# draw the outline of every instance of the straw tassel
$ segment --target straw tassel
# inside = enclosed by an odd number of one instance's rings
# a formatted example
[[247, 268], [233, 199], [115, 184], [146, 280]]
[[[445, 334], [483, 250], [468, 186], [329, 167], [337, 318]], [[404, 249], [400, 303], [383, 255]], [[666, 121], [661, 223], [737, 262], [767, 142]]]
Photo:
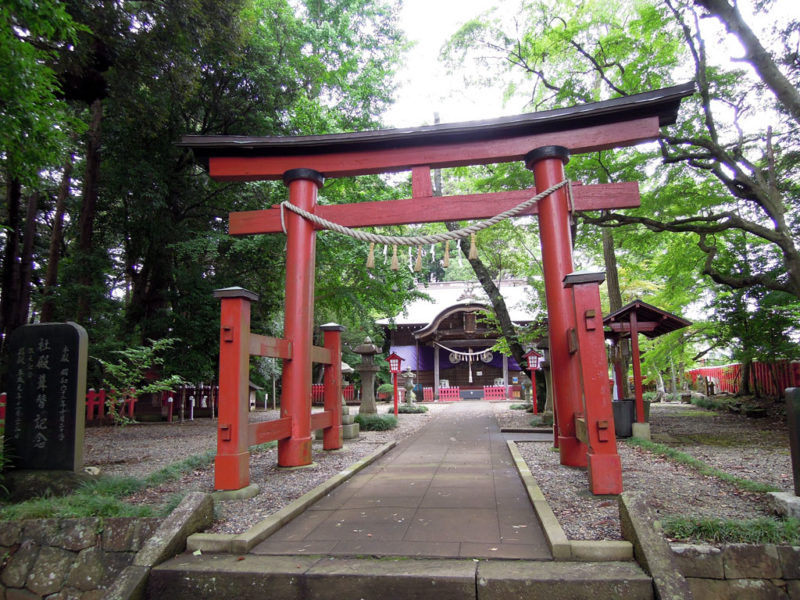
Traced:
[[366, 265], [366, 269], [372, 269], [375, 267], [374, 248], [374, 242], [370, 243], [368, 258]]
[[422, 251], [421, 247], [417, 247], [417, 254], [414, 269], [415, 272], [421, 272], [422, 268]]
[[443, 261], [442, 265], [445, 268], [449, 267], [450, 263], [450, 242], [448, 239], [445, 244], [445, 249]]
[[474, 233], [470, 235], [470, 246], [468, 258], [471, 259], [477, 259], [478, 255], [477, 254], [476, 242], [475, 244], [476, 235]]
[[395, 271], [399, 269], [399, 264], [397, 254], [397, 246], [393, 244], [393, 249], [392, 253], [391, 264], [390, 269]]

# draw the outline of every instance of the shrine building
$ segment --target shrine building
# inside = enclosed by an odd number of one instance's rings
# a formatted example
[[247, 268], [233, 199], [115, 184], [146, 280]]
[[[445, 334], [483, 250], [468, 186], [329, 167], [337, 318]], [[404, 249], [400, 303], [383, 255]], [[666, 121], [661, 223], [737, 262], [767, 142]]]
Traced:
[[[423, 388], [425, 400], [485, 399], [485, 388], [503, 386], [508, 397], [518, 397], [521, 383], [528, 378], [514, 359], [491, 349], [501, 335], [482, 315], [492, 311], [491, 302], [478, 281], [449, 281], [420, 285], [418, 290], [431, 299], [420, 298], [412, 301], [401, 314], [376, 322], [384, 327], [391, 351], [403, 358], [402, 370], [409, 369], [416, 374], [416, 385]], [[530, 308], [531, 289], [523, 279], [500, 280], [498, 287], [505, 300], [512, 321], [517, 325], [525, 325], [535, 320], [535, 312]]]

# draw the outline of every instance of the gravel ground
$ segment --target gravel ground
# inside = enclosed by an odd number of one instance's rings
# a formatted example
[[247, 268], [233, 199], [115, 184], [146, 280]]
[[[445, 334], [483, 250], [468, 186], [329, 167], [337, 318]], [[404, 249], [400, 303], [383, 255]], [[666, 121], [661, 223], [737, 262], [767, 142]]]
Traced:
[[[651, 429], [653, 440], [666, 444], [736, 476], [773, 485], [786, 491], [792, 491], [791, 461], [788, 448], [788, 434], [781, 413], [774, 419], [750, 419], [737, 415], [719, 414], [690, 405], [670, 404], [653, 404], [651, 408]], [[749, 519], [770, 514], [764, 494], [744, 492], [716, 478], [703, 476], [692, 469], [658, 457], [644, 450], [619, 442], [618, 447], [622, 465], [624, 490], [641, 491], [648, 495], [650, 505], [661, 515], [675, 515], [737, 519]], [[560, 466], [558, 453], [547, 443], [518, 443], [520, 451], [569, 538], [577, 540], [621, 539], [617, 501], [589, 494], [586, 470]], [[532, 416], [522, 411], [505, 410], [508, 404], [495, 404], [495, 412], [502, 427], [526, 426]]]
[[[343, 449], [333, 452], [322, 451], [322, 441], [314, 442], [312, 467], [287, 471], [277, 467], [277, 449], [273, 448], [253, 454], [250, 460], [250, 481], [259, 485], [259, 494], [251, 499], [227, 501], [217, 504], [215, 524], [210, 531], [218, 533], [242, 533], [266, 517], [389, 441], [405, 439], [446, 409], [446, 405], [429, 405], [429, 412], [420, 414], [400, 414], [398, 427], [394, 430], [381, 432], [362, 432], [357, 440], [346, 440]], [[157, 470], [191, 455], [214, 449], [216, 445], [216, 423], [207, 418], [179, 423], [136, 424], [120, 428], [107, 427], [86, 429], [85, 465], [100, 467], [102, 473], [144, 477]], [[125, 500], [137, 504], [161, 505], [175, 494], [193, 490], [213, 492], [213, 467], [191, 471], [178, 480], [140, 492]], [[269, 420], [279, 417], [277, 411], [259, 411], [251, 414], [251, 422]], [[379, 413], [387, 412], [387, 406], [379, 406]], [[351, 407], [351, 413], [357, 412], [357, 407]]]
[[[654, 440], [665, 443], [737, 476], [767, 483], [792, 492], [791, 462], [784, 416], [775, 410], [775, 419], [749, 419], [738, 415], [718, 414], [689, 405], [655, 404], [651, 407], [651, 428]], [[404, 440], [448, 407], [434, 404], [426, 414], [399, 416], [399, 428], [385, 432], [362, 432], [358, 440], [346, 441], [343, 450], [329, 453], [321, 450], [321, 442], [315, 442], [312, 467], [296, 470], [278, 470], [275, 448], [251, 456], [251, 481], [258, 484], [261, 492], [252, 499], [219, 503], [213, 532], [238, 534], [390, 440]], [[763, 495], [738, 491], [735, 487], [621, 442], [618, 447], [623, 467], [623, 483], [625, 490], [640, 490], [649, 495], [651, 504], [661, 515], [711, 516], [744, 520], [769, 514]], [[86, 431], [85, 464], [100, 467], [102, 473], [143, 477], [182, 458], [216, 448], [216, 423], [206, 418], [180, 424], [145, 424], [116, 428], [90, 428]], [[518, 443], [521, 452], [570, 540], [621, 539], [616, 499], [590, 495], [585, 469], [562, 467], [550, 443]], [[132, 496], [128, 501], [140, 504], [162, 505], [173, 494], [190, 490], [212, 491], [213, 467], [190, 472], [179, 480]], [[510, 403], [493, 403], [493, 408], [500, 427], [527, 427], [532, 415], [509, 409]], [[251, 420], [268, 420], [278, 416], [273, 410], [251, 413]]]

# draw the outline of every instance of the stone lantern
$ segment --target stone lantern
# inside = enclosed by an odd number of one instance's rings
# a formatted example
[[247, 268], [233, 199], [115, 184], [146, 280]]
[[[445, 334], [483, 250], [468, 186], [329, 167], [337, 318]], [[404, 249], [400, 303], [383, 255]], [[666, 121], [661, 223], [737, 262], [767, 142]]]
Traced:
[[415, 397], [413, 390], [415, 376], [410, 367], [402, 374], [403, 380], [403, 386], [405, 389], [405, 403], [411, 405]]
[[370, 338], [366, 337], [363, 343], [356, 347], [353, 351], [361, 356], [361, 363], [354, 368], [361, 376], [361, 401], [359, 411], [360, 414], [377, 414], [377, 407], [375, 398], [374, 387], [375, 375], [378, 371], [380, 367], [374, 363], [374, 356], [380, 352], [379, 348], [373, 344]]

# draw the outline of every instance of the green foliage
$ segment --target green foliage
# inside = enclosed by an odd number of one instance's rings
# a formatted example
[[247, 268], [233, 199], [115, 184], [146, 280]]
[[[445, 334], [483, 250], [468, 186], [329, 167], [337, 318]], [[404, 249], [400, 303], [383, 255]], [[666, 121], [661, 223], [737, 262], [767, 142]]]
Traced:
[[693, 468], [703, 475], [715, 477], [748, 492], [765, 493], [779, 490], [773, 486], [734, 476], [726, 472], [711, 466], [692, 456], [663, 444], [637, 438], [629, 438], [625, 442], [634, 447], [638, 447], [653, 453], [670, 459], [676, 462]]
[[390, 401], [393, 397], [394, 391], [394, 387], [393, 383], [383, 383], [377, 387], [376, 394], [387, 394]]
[[418, 414], [425, 413], [429, 411], [428, 407], [420, 404], [408, 404], [404, 403], [398, 406], [398, 413], [407, 414]]
[[78, 119], [72, 117], [65, 102], [59, 98], [59, 84], [52, 64], [56, 47], [74, 42], [78, 27], [66, 10], [63, 2], [51, 0], [33, 3], [22, 0], [7, 0], [0, 5], [0, 163], [10, 179], [15, 179], [29, 185], [37, 185], [41, 169], [58, 166], [66, 155], [66, 148], [71, 128], [80, 132], [83, 127]]
[[530, 412], [532, 412], [532, 404], [522, 403], [516, 403], [509, 406], [510, 410], [522, 410]]
[[355, 420], [359, 425], [361, 430], [368, 431], [384, 431], [396, 428], [398, 423], [397, 419], [393, 415], [385, 414], [359, 414], [355, 416]]
[[115, 352], [121, 358], [114, 363], [97, 358], [103, 367], [104, 373], [104, 387], [106, 391], [106, 405], [116, 424], [125, 425], [131, 420], [123, 415], [125, 400], [129, 398], [137, 398], [144, 394], [151, 394], [171, 390], [185, 382], [177, 374], [153, 379], [154, 372], [164, 364], [164, 358], [158, 354], [170, 348], [179, 340], [171, 339], [154, 340], [147, 346], [134, 347]]
[[800, 544], [800, 520], [792, 518], [784, 519], [778, 519], [770, 517], [762, 517], [750, 520], [728, 520], [679, 516], [666, 516], [662, 522], [664, 533], [669, 538], [690, 542], [725, 543], [776, 544], [796, 545]]

